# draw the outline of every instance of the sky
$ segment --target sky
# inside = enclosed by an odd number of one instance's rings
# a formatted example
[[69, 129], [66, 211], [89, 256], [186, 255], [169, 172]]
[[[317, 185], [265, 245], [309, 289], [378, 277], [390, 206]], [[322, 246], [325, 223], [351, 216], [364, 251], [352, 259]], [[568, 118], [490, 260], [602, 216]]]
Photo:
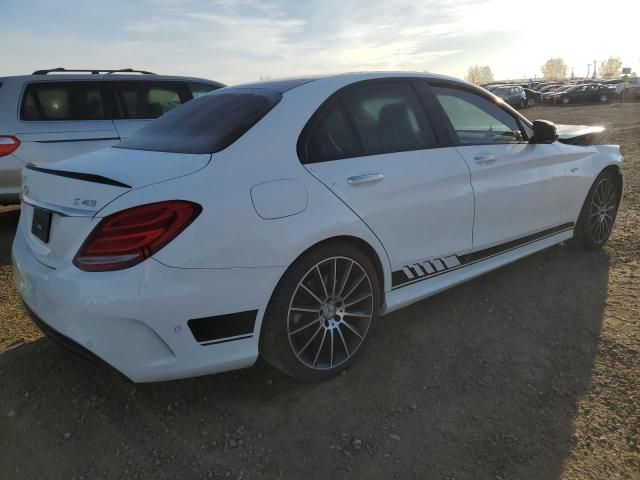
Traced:
[[636, 0], [618, 0], [610, 3], [592, 0], [471, 1], [466, 0], [193, 0], [0, 0], [2, 60], [0, 64], [0, 76], [30, 73], [40, 68], [139, 68], [162, 74], [198, 76], [232, 84], [262, 79], [370, 70], [426, 71], [464, 77], [470, 64], [489, 65], [498, 79], [541, 76], [540, 67], [550, 57], [563, 57], [576, 76], [586, 75], [587, 64], [614, 56], [621, 57], [624, 65], [640, 73], [640, 52], [637, 29], [640, 16], [640, 2]]

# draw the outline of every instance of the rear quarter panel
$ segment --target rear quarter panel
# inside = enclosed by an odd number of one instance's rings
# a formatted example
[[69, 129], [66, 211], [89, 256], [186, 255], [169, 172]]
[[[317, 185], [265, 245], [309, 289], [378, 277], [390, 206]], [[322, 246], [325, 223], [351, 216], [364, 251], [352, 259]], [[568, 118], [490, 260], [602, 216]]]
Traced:
[[[352, 236], [365, 241], [375, 249], [383, 268], [385, 289], [391, 289], [389, 259], [382, 245], [360, 218], [301, 165], [296, 154], [297, 139], [306, 121], [326, 97], [326, 93], [309, 91], [301, 98], [296, 98], [295, 90], [286, 94], [281, 103], [238, 141], [223, 151], [213, 154], [210, 164], [198, 173], [134, 190], [117, 199], [100, 212], [99, 217], [139, 204], [171, 199], [191, 200], [203, 205], [203, 212], [190, 227], [153, 257], [167, 266], [182, 268], [234, 268], [287, 267], [308, 248], [326, 239], [341, 236]], [[254, 186], [280, 180], [292, 181], [304, 187], [308, 195], [307, 208], [283, 218], [263, 219], [254, 208], [251, 191]]]

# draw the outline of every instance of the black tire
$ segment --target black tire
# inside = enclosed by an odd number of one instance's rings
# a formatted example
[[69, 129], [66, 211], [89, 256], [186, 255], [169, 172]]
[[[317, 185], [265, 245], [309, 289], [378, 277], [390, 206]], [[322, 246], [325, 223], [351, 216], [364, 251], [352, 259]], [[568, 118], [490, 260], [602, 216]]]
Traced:
[[[262, 325], [260, 341], [260, 353], [268, 363], [294, 378], [308, 381], [325, 379], [337, 375], [352, 363], [364, 347], [376, 322], [381, 302], [381, 286], [375, 268], [367, 255], [354, 246], [346, 242], [329, 242], [308, 252], [291, 265], [278, 284], [269, 303]], [[362, 297], [361, 301], [352, 305], [348, 303]], [[371, 315], [367, 325], [364, 315]], [[364, 277], [358, 285], [359, 276]], [[370, 289], [370, 298], [365, 297]], [[312, 297], [314, 291], [317, 297]]]
[[562, 104], [567, 105], [571, 103], [571, 101], [570, 97], [563, 97], [561, 101]]
[[620, 202], [620, 195], [619, 180], [615, 174], [609, 171], [604, 171], [597, 177], [589, 192], [581, 210], [574, 232], [574, 236], [570, 243], [575, 247], [590, 250], [601, 249], [606, 243], [614, 226]]
[[535, 98], [528, 98], [527, 101], [527, 106], [532, 107], [534, 107], [536, 105], [536, 101]]
[[526, 105], [524, 98], [523, 100], [521, 100], [518, 107], [519, 109], [523, 109]]

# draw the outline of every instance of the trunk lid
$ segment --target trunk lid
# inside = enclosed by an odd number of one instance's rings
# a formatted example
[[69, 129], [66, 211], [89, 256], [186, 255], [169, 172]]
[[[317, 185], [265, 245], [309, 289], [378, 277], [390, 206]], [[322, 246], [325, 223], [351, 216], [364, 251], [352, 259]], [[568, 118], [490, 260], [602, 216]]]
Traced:
[[[212, 156], [208, 154], [186, 154], [155, 152], [109, 148], [43, 166], [30, 165], [22, 171], [22, 193], [23, 199], [20, 226], [36, 259], [48, 266], [58, 268], [69, 264], [87, 236], [98, 222], [99, 211], [115, 199], [131, 190], [193, 173], [205, 167]], [[42, 235], [42, 229], [48, 229], [48, 239]]]

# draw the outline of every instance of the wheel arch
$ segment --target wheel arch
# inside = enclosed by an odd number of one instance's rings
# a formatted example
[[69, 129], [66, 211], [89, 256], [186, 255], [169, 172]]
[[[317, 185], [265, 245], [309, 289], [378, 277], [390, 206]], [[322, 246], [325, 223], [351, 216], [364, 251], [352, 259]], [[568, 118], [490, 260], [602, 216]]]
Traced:
[[618, 197], [621, 201], [622, 198], [624, 182], [624, 177], [621, 169], [619, 165], [615, 164], [610, 164], [601, 170], [596, 177], [596, 178], [604, 173], [610, 173], [614, 174], [614, 178], [616, 179], [616, 185], [617, 189]]
[[[347, 243], [361, 250], [371, 261], [374, 267], [381, 289], [380, 293], [381, 307], [385, 304], [385, 289], [387, 273], [384, 268], [382, 261], [379, 254], [373, 246], [367, 241], [357, 236], [345, 234], [346, 235], [338, 235], [326, 238], [313, 244], [297, 255], [280, 277], [272, 292], [271, 299], [283, 280], [296, 262], [310, 252], [331, 243]], [[390, 268], [388, 274], [390, 278]]]

